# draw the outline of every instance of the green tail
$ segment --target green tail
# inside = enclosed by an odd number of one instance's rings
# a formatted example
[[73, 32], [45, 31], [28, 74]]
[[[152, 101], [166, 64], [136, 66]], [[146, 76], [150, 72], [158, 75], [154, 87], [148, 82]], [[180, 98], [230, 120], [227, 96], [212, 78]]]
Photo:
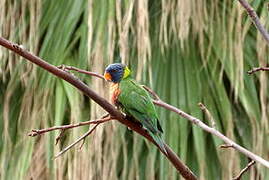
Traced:
[[149, 132], [149, 133], [153, 139], [164, 153], [167, 154], [167, 152], [165, 148], [164, 142], [160, 136], [159, 134], [154, 134], [151, 132]]

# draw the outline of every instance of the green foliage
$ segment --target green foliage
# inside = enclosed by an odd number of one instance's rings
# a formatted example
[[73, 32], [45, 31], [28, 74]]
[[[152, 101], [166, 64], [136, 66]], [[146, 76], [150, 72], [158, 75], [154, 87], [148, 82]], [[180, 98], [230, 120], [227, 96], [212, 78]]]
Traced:
[[[47, 0], [29, 1], [25, 0], [9, 1], [2, 0], [0, 4], [0, 35], [23, 46], [52, 64], [57, 65], [65, 64], [102, 73], [106, 65], [121, 57], [123, 62], [130, 66], [136, 79], [153, 88], [162, 99], [171, 104], [210, 124], [196, 104], [203, 102], [214, 117], [218, 130], [248, 149], [264, 158], [268, 158], [268, 74], [261, 72], [249, 77], [245, 72], [253, 67], [267, 65], [269, 60], [268, 47], [240, 5], [235, 1], [202, 1], [196, 2], [180, 0], [152, 1], [116, 0], [84, 1], [62, 0], [53, 1]], [[60, 132], [53, 132], [34, 138], [25, 136], [32, 129], [43, 128], [56, 125], [72, 123], [98, 118], [104, 113], [102, 109], [79, 93], [75, 88], [43, 70], [2, 48], [0, 52], [0, 141], [1, 179], [158, 179], [176, 179], [180, 177], [170, 163], [155, 148], [138, 135], [128, 130], [117, 122], [109, 123], [99, 127], [91, 137], [87, 138], [82, 150], [75, 148], [56, 160], [52, 160], [54, 154], [87, 131], [87, 127], [67, 131], [59, 145], [55, 146], [55, 138]], [[227, 149], [223, 150], [218, 147], [223, 141], [190, 124], [187, 120], [161, 108], [157, 108], [164, 131], [164, 139], [188, 166], [202, 179], [232, 179], [247, 163], [247, 158], [235, 151]], [[108, 86], [105, 82], [83, 75], [75, 74], [103, 97], [109, 98]], [[267, 169], [257, 164], [243, 179], [269, 179], [269, 174]], [[253, 6], [267, 27], [268, 12], [263, 1], [254, 1]]]

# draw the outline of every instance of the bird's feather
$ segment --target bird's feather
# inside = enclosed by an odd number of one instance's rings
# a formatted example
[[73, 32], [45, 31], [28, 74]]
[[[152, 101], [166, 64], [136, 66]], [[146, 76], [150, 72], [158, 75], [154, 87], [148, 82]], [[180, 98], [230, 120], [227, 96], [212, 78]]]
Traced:
[[136, 120], [140, 122], [145, 129], [147, 129], [154, 140], [165, 153], [166, 153], [164, 146], [163, 140], [161, 138], [161, 134], [163, 131], [160, 125], [155, 107], [148, 92], [131, 78], [127, 78], [122, 80], [119, 84], [119, 87], [120, 93], [117, 100], [121, 106], [122, 110], [127, 114], [133, 116]]

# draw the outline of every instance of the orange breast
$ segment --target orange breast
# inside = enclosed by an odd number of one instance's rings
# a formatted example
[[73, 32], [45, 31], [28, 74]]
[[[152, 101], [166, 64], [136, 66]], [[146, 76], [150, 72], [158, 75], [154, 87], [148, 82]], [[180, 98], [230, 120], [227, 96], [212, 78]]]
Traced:
[[118, 104], [117, 103], [118, 95], [119, 97], [120, 93], [119, 85], [116, 83], [112, 85], [112, 95], [111, 100], [114, 105]]

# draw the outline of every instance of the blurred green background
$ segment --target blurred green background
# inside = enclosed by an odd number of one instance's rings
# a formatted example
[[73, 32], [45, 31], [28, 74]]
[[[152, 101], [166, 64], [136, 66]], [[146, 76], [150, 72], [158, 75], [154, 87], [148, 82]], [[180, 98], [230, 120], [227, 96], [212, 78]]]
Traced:
[[[213, 115], [217, 125], [217, 129], [246, 148], [269, 160], [268, 127], [268, 73], [262, 72], [249, 76], [245, 72], [253, 67], [268, 65], [268, 46], [251, 22], [245, 11], [237, 1], [211, 0], [194, 1], [190, 0], [98, 0], [0, 0], [0, 36], [22, 45], [28, 50], [55, 65], [65, 64], [92, 71], [103, 73], [105, 66], [122, 57], [122, 62], [130, 66], [136, 79], [140, 82], [154, 89], [163, 100], [210, 124], [196, 104], [203, 102]], [[175, 169], [157, 150], [154, 146], [148, 143], [142, 138], [117, 122], [110, 122], [98, 127], [94, 134], [87, 138], [83, 148], [75, 147], [56, 160], [52, 160], [54, 155], [87, 131], [88, 126], [66, 131], [60, 145], [55, 146], [55, 138], [60, 132], [53, 132], [34, 138], [28, 137], [27, 133], [34, 129], [95, 119], [101, 116], [104, 112], [99, 106], [84, 96], [72, 86], [11, 52], [1, 47], [0, 52], [0, 171], [0, 178], [5, 180], [36, 179], [91, 179], [95, 180], [134, 179], [167, 179], [172, 180], [180, 178]], [[159, 115], [164, 131], [164, 139], [200, 179], [230, 179], [238, 174], [248, 161], [246, 157], [232, 149], [220, 149], [221, 140], [203, 131], [186, 120], [171, 112], [158, 108]], [[74, 73], [100, 95], [109, 99], [109, 86], [102, 80]], [[243, 179], [269, 179], [269, 170], [257, 163], [249, 172], [245, 174]], [[261, 18], [262, 23], [268, 27], [268, 11], [264, 1], [256, 0], [250, 2]]]

